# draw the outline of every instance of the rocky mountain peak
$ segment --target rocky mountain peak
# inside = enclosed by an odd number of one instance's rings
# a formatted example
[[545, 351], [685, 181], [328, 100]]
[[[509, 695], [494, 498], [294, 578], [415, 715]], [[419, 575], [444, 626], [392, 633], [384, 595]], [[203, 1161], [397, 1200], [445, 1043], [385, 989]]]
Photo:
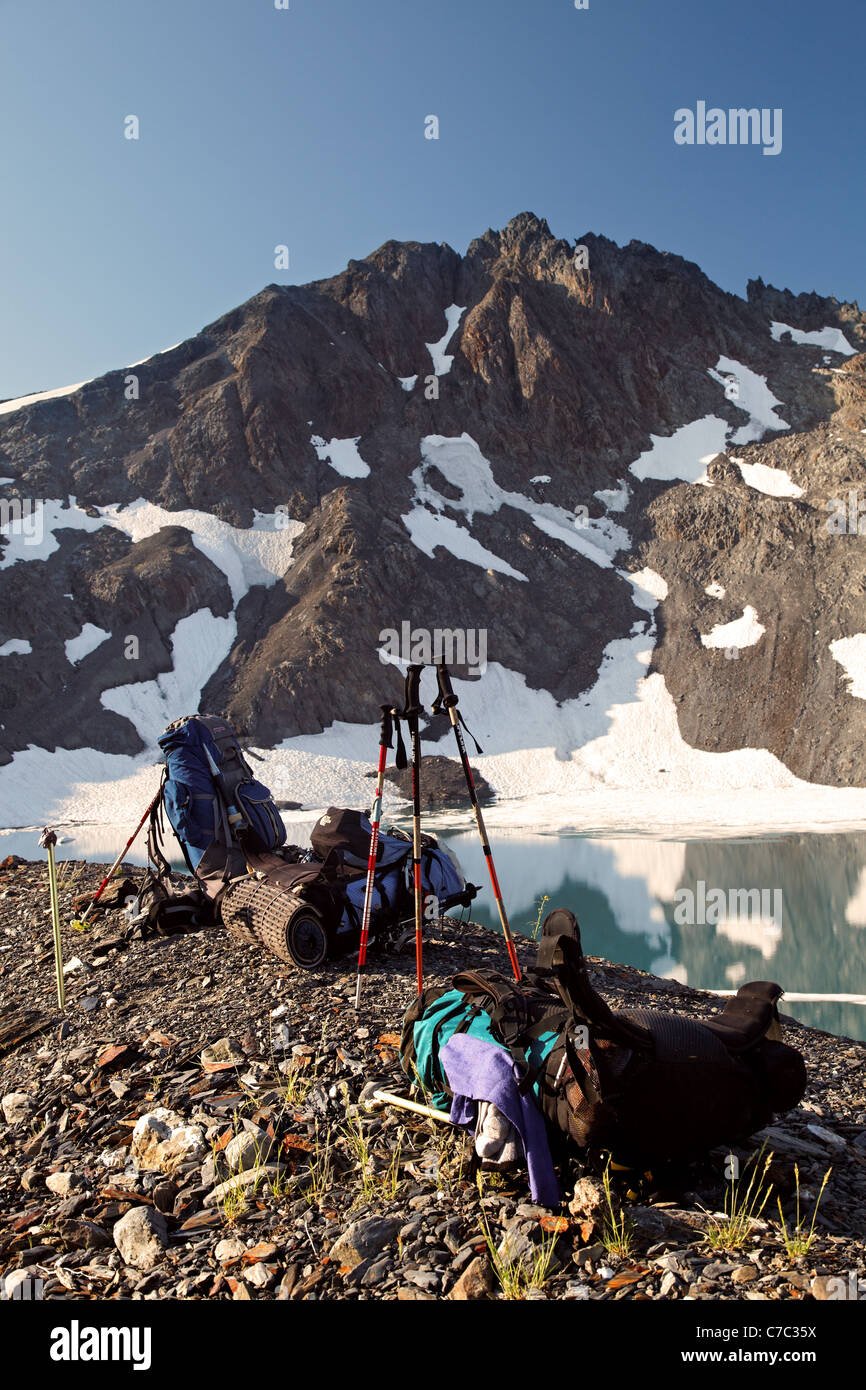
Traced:
[[[711, 752], [761, 748], [803, 779], [861, 785], [866, 737], [863, 701], [839, 656], [866, 627], [863, 548], [826, 532], [827, 502], [866, 485], [866, 427], [861, 380], [866, 321], [856, 305], [750, 282], [747, 299], [721, 291], [694, 263], [634, 240], [624, 247], [587, 231], [588, 270], [575, 267], [574, 243], [554, 237], [545, 220], [527, 211], [473, 241], [463, 257], [446, 244], [389, 241], [331, 278], [302, 286], [269, 286], [177, 347], [136, 366], [138, 398], [126, 399], [124, 367], [74, 391], [0, 412], [0, 499], [44, 502], [42, 542], [31, 547], [12, 529], [0, 556], [0, 764], [32, 745], [144, 757], [158, 725], [198, 704], [223, 711], [263, 746], [344, 724], [375, 722], [386, 678], [380, 634], [408, 622], [434, 629], [483, 631], [502, 689], [547, 712], [537, 725], [558, 747], [552, 782], [614, 719], [589, 696], [617, 662], [616, 707], [642, 704], [648, 688], [664, 700], [685, 747]], [[507, 706], [490, 711], [492, 746], [512, 747]], [[748, 609], [750, 645], [719, 644], [712, 632], [739, 623]], [[627, 654], [639, 638], [651, 656], [651, 668]], [[797, 340], [773, 336], [774, 321], [797, 330]], [[649, 592], [629, 577], [648, 572]], [[584, 774], [603, 778], [604, 758]]]

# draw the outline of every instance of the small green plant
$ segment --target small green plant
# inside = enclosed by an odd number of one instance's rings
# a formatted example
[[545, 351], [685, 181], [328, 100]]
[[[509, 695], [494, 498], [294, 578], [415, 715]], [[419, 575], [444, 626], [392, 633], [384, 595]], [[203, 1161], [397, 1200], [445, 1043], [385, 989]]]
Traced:
[[225, 1193], [219, 1206], [225, 1223], [230, 1226], [236, 1224], [240, 1216], [246, 1212], [248, 1206], [246, 1189], [236, 1188]]
[[429, 1091], [413, 1059], [410, 1064], [413, 1077], [412, 1086], [420, 1091], [423, 1098], [422, 1103], [433, 1108], [433, 1093]]
[[310, 1205], [321, 1202], [332, 1186], [334, 1174], [332, 1131], [327, 1130], [323, 1142], [320, 1137], [318, 1125], [316, 1125], [315, 1136], [315, 1149], [309, 1160], [309, 1172], [305, 1179], [300, 1179], [303, 1195]]
[[292, 1106], [302, 1106], [304, 1102], [316, 1083], [322, 1058], [321, 1054], [325, 1042], [327, 1025], [323, 1023], [320, 1036], [319, 1046], [308, 1068], [301, 1065], [291, 1067], [282, 1091], [285, 1101]]
[[387, 1166], [383, 1171], [375, 1172], [374, 1159], [360, 1118], [348, 1116], [346, 1125], [341, 1131], [350, 1152], [360, 1167], [361, 1189], [354, 1205], [364, 1205], [379, 1193], [387, 1199], [394, 1199], [401, 1184], [400, 1167], [403, 1146], [406, 1135], [403, 1126], [399, 1128], [395, 1148]]
[[621, 1258], [627, 1258], [633, 1253], [635, 1234], [634, 1224], [625, 1214], [618, 1199], [614, 1199], [610, 1174], [611, 1161], [609, 1157], [602, 1175], [602, 1182], [607, 1208], [601, 1242], [609, 1254]]
[[340, 1131], [345, 1140], [350, 1153], [360, 1168], [361, 1190], [354, 1205], [360, 1205], [370, 1201], [375, 1189], [375, 1183], [372, 1170], [369, 1144], [359, 1117], [347, 1117], [347, 1123]]
[[380, 1180], [383, 1196], [388, 1200], [393, 1200], [396, 1196], [402, 1182], [400, 1175], [400, 1164], [405, 1133], [402, 1127], [398, 1132], [395, 1148], [388, 1165], [380, 1176]]
[[493, 1269], [505, 1300], [523, 1300], [530, 1290], [542, 1288], [550, 1274], [558, 1232], [545, 1233], [531, 1258], [502, 1252], [493, 1237], [484, 1214], [480, 1212], [479, 1219]]
[[794, 1226], [789, 1230], [784, 1215], [780, 1197], [776, 1197], [781, 1223], [782, 1235], [788, 1257], [792, 1259], [807, 1254], [812, 1246], [815, 1236], [815, 1226], [819, 1205], [833, 1168], [828, 1169], [824, 1176], [815, 1203], [811, 1221], [807, 1232], [805, 1228], [805, 1214], [801, 1218], [799, 1166], [795, 1163], [796, 1201], [796, 1220]]
[[538, 907], [536, 921], [532, 933], [533, 939], [537, 939], [541, 930], [542, 916], [545, 906], [549, 901], [549, 895], [543, 894], [538, 901]]
[[268, 1190], [273, 1198], [278, 1201], [282, 1200], [294, 1192], [295, 1188], [295, 1182], [291, 1175], [281, 1172], [269, 1176], [267, 1182]]
[[773, 1157], [771, 1152], [760, 1167], [765, 1145], [755, 1157], [745, 1191], [741, 1191], [742, 1184], [732, 1173], [729, 1187], [726, 1192], [722, 1217], [711, 1216], [704, 1238], [706, 1243], [714, 1250], [739, 1250], [745, 1245], [761, 1216], [772, 1191], [772, 1182], [765, 1184], [766, 1176]]

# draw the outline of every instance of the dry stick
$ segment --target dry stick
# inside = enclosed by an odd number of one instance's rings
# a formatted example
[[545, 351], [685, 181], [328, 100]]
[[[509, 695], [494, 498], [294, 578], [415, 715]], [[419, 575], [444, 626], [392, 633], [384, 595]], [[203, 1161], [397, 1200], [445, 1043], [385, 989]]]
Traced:
[[76, 919], [76, 925], [80, 928], [84, 927], [91, 912], [147, 820], [160, 798], [161, 792], [158, 792], [145, 811], [139, 823], [98, 888], [91, 901], [81, 918]]
[[63, 973], [63, 961], [58, 891], [54, 850], [57, 841], [56, 832], [45, 826], [38, 844], [47, 851], [51, 910], [52, 917], [54, 954], [58, 1007], [62, 1012], [65, 1006], [65, 985]]
[[457, 710], [458, 698], [453, 691], [447, 667], [442, 663], [436, 667], [440, 693], [434, 711], [441, 706], [446, 709], [453, 729], [476, 821], [502, 927], [505, 942], [515, 979], [519, 983], [521, 975], [508, 919], [481, 810], [479, 805], [472, 772], [460, 727], [460, 721]]
[[373, 1099], [405, 1109], [421, 1115], [433, 1118], [441, 1122], [451, 1124], [449, 1112], [443, 1111], [417, 1103], [405, 1098], [396, 1096], [391, 1093], [381, 1090], [376, 1090], [373, 1094]]

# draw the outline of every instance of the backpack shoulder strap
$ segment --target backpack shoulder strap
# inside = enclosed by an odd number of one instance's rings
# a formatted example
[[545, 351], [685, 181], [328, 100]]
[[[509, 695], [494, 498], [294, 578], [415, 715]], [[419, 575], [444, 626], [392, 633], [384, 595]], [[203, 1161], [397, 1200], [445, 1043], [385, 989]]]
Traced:
[[[171, 866], [164, 852], [165, 838], [164, 789], [167, 778], [167, 768], [163, 767], [158, 798], [154, 802], [149, 819], [147, 839], [148, 859], [154, 865], [155, 873], [151, 872], [151, 877], [160, 881], [171, 877]], [[181, 848], [190, 871], [194, 872], [185, 847], [181, 841]]]
[[591, 983], [579, 938], [569, 935], [551, 936], [544, 936], [539, 947], [536, 975], [547, 980], [573, 1015], [603, 1036], [626, 1047], [652, 1047], [651, 1035], [644, 1027], [613, 1012]]
[[198, 721], [208, 733], [216, 746], [219, 756], [219, 771], [222, 791], [229, 802], [234, 802], [236, 790], [240, 784], [251, 777], [251, 770], [246, 762], [234, 732], [225, 720], [217, 716], [209, 715], [198, 716]]

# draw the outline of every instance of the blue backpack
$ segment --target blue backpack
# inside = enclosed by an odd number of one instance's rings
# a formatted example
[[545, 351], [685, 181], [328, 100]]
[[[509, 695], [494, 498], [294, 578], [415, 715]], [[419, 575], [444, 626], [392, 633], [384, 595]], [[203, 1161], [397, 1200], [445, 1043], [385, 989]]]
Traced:
[[268, 789], [256, 780], [231, 727], [218, 716], [191, 715], [172, 722], [157, 740], [166, 760], [161, 799], [151, 823], [151, 855], [166, 871], [169, 867], [160, 848], [159, 815], [163, 810], [182, 849], [188, 868], [213, 897], [227, 881], [247, 872], [246, 853], [265, 853], [277, 850], [286, 840], [285, 827]]
[[[340, 875], [342, 880], [340, 932], [352, 933], [353, 942], [361, 921], [366, 888], [366, 875], [372, 826], [367, 812], [331, 807], [311, 831], [312, 856]], [[379, 833], [372, 903], [373, 923], [410, 916], [413, 902], [411, 837], [394, 826]], [[421, 836], [421, 882], [425, 901], [435, 898], [435, 916], [453, 907], [468, 905], [474, 896], [455, 863], [433, 836]]]

